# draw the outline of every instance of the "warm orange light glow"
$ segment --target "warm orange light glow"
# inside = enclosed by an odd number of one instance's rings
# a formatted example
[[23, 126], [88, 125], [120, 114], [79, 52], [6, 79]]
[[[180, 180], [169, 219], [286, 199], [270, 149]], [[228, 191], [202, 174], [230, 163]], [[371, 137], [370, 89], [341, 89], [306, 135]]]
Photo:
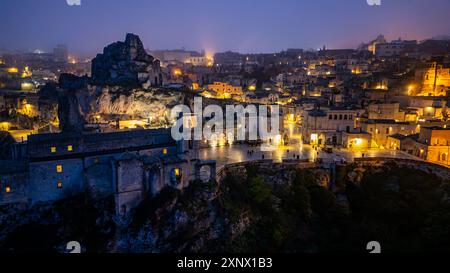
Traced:
[[10, 186], [6, 186], [5, 191], [6, 193], [10, 193], [11, 191], [11, 187]]
[[362, 143], [362, 139], [360, 138], [356, 138], [354, 139], [354, 143], [356, 146], [360, 146]]
[[51, 153], [56, 153], [56, 149], [57, 151], [56, 147], [51, 147]]
[[181, 173], [180, 170], [181, 169], [176, 168], [175, 170], [174, 168], [175, 176], [179, 177]]
[[168, 150], [167, 149], [163, 149], [163, 154], [166, 155], [168, 154]]
[[62, 165], [57, 165], [56, 168], [57, 173], [62, 173], [63, 170]]
[[7, 72], [10, 73], [18, 73], [19, 72], [18, 68], [14, 67], [11, 67], [7, 69]]
[[0, 130], [7, 131], [8, 131], [11, 124], [8, 122], [0, 122]]

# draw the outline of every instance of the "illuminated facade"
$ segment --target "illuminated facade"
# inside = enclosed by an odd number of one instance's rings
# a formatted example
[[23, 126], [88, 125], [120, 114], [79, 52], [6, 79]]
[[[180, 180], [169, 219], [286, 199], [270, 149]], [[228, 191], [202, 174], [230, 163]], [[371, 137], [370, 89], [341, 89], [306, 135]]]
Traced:
[[[198, 160], [198, 142], [190, 141], [181, 141], [177, 142], [172, 139], [170, 129], [159, 129], [95, 134], [81, 134], [73, 133], [32, 135], [27, 143], [14, 146], [15, 161], [9, 161], [0, 167], [0, 180], [2, 188], [0, 195], [0, 204], [11, 203], [31, 203], [53, 201], [67, 198], [80, 193], [87, 192], [95, 197], [114, 194], [116, 204], [116, 212], [122, 215], [142, 201], [145, 196], [153, 196], [166, 186], [182, 189], [199, 176], [199, 169], [206, 164], [211, 168], [211, 179], [215, 179], [215, 162], [204, 163]], [[5, 187], [9, 187], [9, 192], [5, 192]]]
[[397, 122], [394, 120], [369, 120], [366, 122], [361, 123], [361, 128], [372, 135], [372, 147], [377, 148], [385, 148], [389, 146], [388, 139], [389, 136], [397, 134], [408, 135], [415, 134], [420, 131], [420, 127], [417, 123], [411, 122]]
[[206, 89], [210, 91], [216, 92], [215, 93], [218, 98], [226, 99], [230, 99], [234, 96], [243, 96], [243, 90], [241, 86], [234, 86], [230, 84], [222, 82], [215, 82], [212, 84], [208, 85]]
[[368, 119], [373, 120], [388, 120], [405, 121], [405, 112], [400, 111], [400, 104], [398, 103], [379, 103], [375, 104], [370, 104], [367, 109], [368, 115]]
[[318, 109], [307, 111], [302, 120], [302, 138], [304, 143], [308, 143], [319, 146], [330, 145], [342, 145], [342, 132], [351, 132], [355, 130], [356, 126], [356, 119], [361, 115], [361, 110], [357, 109], [335, 108], [329, 108], [327, 109]]
[[450, 153], [450, 128], [436, 127], [425, 127], [421, 129], [419, 134], [408, 136], [403, 136], [397, 137], [400, 144], [400, 148], [397, 148], [422, 159], [431, 162], [445, 165], [450, 166], [450, 161], [449, 157]]
[[432, 62], [421, 68], [416, 70], [416, 81], [420, 83], [421, 89], [412, 93], [414, 94], [424, 96], [445, 96], [448, 94], [450, 86], [450, 67], [438, 64], [437, 62]]

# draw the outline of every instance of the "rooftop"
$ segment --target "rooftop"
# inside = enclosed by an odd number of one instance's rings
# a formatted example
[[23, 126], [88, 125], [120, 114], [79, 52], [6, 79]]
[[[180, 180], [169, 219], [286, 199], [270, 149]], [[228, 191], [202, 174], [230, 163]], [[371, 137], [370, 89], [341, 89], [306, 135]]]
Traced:
[[171, 133], [170, 129], [152, 129], [150, 130], [134, 130], [117, 132], [107, 133], [89, 133], [85, 134], [81, 133], [62, 133], [40, 134], [30, 135], [28, 139], [28, 143], [32, 144], [41, 142], [54, 141], [58, 141], [76, 139], [82, 139], [86, 142], [108, 141], [115, 140], [129, 140], [130, 138], [143, 137], [151, 137], [159, 135], [170, 135]]
[[396, 125], [394, 124], [401, 125], [408, 125], [411, 123], [409, 122], [398, 122], [394, 120], [382, 120], [384, 119], [374, 120], [372, 119], [367, 121], [368, 124], [389, 124]]

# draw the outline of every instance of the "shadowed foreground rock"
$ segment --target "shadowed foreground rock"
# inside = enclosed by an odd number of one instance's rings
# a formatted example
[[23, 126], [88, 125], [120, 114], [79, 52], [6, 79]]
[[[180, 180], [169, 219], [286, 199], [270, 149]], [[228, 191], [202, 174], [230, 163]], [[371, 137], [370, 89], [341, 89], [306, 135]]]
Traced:
[[[115, 216], [111, 198], [95, 200], [88, 196], [81, 196], [52, 204], [42, 204], [29, 208], [20, 205], [0, 207], [0, 252], [38, 251], [43, 252], [64, 252], [66, 242], [75, 240], [81, 243], [85, 252], [157, 253], [164, 252], [191, 253], [314, 253], [318, 252], [333, 253], [353, 252], [366, 253], [366, 243], [375, 240], [381, 243], [383, 252], [450, 252], [450, 182], [426, 172], [389, 162], [379, 166], [368, 166], [346, 165], [338, 173], [336, 186], [332, 192], [320, 177], [324, 169], [299, 169], [288, 167], [281, 171], [275, 171], [274, 168], [251, 165], [236, 173], [228, 173], [220, 185], [213, 183], [194, 182], [182, 192], [171, 188], [166, 188], [155, 197], [146, 199], [129, 217], [120, 219]], [[355, 181], [355, 172], [361, 173]]]

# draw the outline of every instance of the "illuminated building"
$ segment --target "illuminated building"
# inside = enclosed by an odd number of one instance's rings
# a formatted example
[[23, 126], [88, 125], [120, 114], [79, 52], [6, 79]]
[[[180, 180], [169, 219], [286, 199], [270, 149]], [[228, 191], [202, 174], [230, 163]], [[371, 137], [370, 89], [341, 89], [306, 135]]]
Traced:
[[15, 67], [9, 67], [11, 68], [7, 68], [7, 72], [13, 74], [15, 74], [19, 72], [19, 69]]
[[379, 35], [378, 37], [367, 44], [361, 46], [360, 49], [362, 49], [367, 50], [371, 52], [375, 55], [376, 51], [376, 48], [377, 44], [382, 44], [387, 42], [384, 36], [383, 35]]
[[33, 75], [28, 66], [26, 66], [23, 71], [21, 77], [24, 78], [31, 77]]
[[204, 49], [201, 53], [194, 51], [189, 51], [182, 49], [178, 50], [162, 50], [150, 51], [150, 54], [161, 61], [166, 64], [173, 63], [178, 63], [189, 64], [195, 66], [207, 66], [211, 67], [214, 63], [214, 59], [211, 53], [205, 53]]
[[380, 57], [391, 57], [400, 56], [404, 51], [406, 46], [413, 46], [417, 44], [417, 41], [413, 40], [412, 41], [400, 40], [396, 40], [389, 43], [377, 43], [375, 46], [375, 53], [374, 51], [375, 56]]
[[214, 82], [214, 83], [207, 86], [206, 88], [208, 91], [212, 91], [215, 92], [217, 97], [219, 98], [226, 99], [230, 99], [234, 96], [243, 96], [243, 91], [241, 86], [234, 86], [230, 84], [222, 82]]
[[68, 58], [69, 56], [67, 46], [60, 44], [54, 48], [53, 53], [54, 60], [55, 62], [66, 63], [68, 62]]
[[21, 85], [21, 90], [26, 91], [30, 91], [35, 89], [35, 88], [34, 84], [27, 82], [22, 82]]
[[414, 94], [421, 96], [446, 96], [450, 87], [450, 67], [440, 64], [436, 62], [432, 62], [416, 70], [416, 82], [420, 83], [420, 90], [415, 90]]
[[371, 134], [373, 142], [372, 145], [375, 148], [389, 147], [390, 144], [388, 140], [388, 137], [395, 134], [410, 135], [418, 133], [420, 131], [420, 127], [414, 122], [397, 122], [394, 120], [383, 120], [367, 120], [366, 122], [362, 122], [361, 125], [362, 130]]
[[450, 128], [438, 127], [423, 127], [418, 134], [406, 136], [404, 135], [395, 135], [390, 138], [390, 148], [404, 151], [410, 154], [430, 162], [437, 163], [450, 166], [450, 161], [449, 157], [450, 153]]
[[344, 148], [348, 148], [354, 150], [360, 150], [369, 149], [371, 148], [372, 138], [371, 134], [370, 134], [366, 132], [344, 132], [342, 136], [342, 145]]
[[174, 70], [173, 68], [172, 74], [175, 76], [182, 76], [183, 73], [181, 69], [179, 68], [175, 68]]
[[368, 119], [373, 120], [388, 120], [405, 121], [405, 112], [400, 111], [400, 104], [398, 103], [374, 103], [369, 105], [367, 109], [368, 115]]

